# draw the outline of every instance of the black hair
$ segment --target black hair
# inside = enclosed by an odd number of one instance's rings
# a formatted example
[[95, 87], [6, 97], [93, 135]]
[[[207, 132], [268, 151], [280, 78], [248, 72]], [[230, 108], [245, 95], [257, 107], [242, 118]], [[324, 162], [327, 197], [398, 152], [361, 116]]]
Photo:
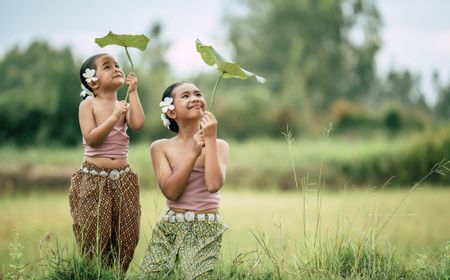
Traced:
[[[174, 89], [181, 85], [182, 84], [186, 83], [190, 83], [193, 84], [192, 82], [188, 81], [181, 81], [173, 84], [166, 88], [164, 92], [163, 93], [161, 101], [165, 101], [163, 100], [167, 97], [173, 98], [172, 94]], [[175, 120], [171, 118], [166, 114], [165, 114], [170, 123], [169, 128], [172, 132], [178, 133], [179, 132], [179, 128], [178, 125]]]
[[[96, 70], [96, 65], [95, 63], [98, 58], [102, 56], [107, 55], [106, 53], [101, 53], [103, 54], [97, 54], [90, 57], [83, 63], [80, 69], [80, 75], [79, 73], [81, 83], [82, 83], [85, 88], [92, 92], [93, 92], [93, 90], [88, 84], [83, 76], [83, 72], [84, 74], [87, 68], [88, 68]], [[86, 99], [87, 95], [82, 97], [84, 98], [82, 99]]]

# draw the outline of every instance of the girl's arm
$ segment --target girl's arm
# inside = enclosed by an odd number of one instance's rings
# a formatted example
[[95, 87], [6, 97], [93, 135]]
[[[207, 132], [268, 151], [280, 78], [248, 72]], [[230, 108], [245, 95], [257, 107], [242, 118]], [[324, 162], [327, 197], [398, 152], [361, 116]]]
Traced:
[[199, 132], [194, 137], [195, 142], [193, 151], [189, 154], [184, 162], [176, 172], [172, 172], [171, 168], [164, 151], [164, 146], [167, 140], [162, 140], [156, 141], [151, 145], [150, 150], [153, 166], [161, 191], [167, 199], [174, 201], [178, 199], [184, 191], [188, 181], [191, 172], [194, 167], [197, 160], [201, 153], [204, 142]]
[[93, 104], [91, 99], [86, 99], [80, 103], [79, 110], [79, 121], [82, 135], [88, 145], [94, 147], [100, 145], [106, 138], [114, 126], [121, 116], [127, 112], [128, 108], [126, 102], [120, 102], [116, 104], [113, 112], [103, 123], [98, 126], [96, 126], [94, 118], [93, 108]]
[[206, 112], [202, 120], [202, 133], [205, 143], [205, 180], [208, 191], [212, 193], [220, 190], [223, 185], [225, 180], [226, 168], [228, 158], [229, 146], [224, 140], [217, 140], [217, 121], [211, 112]]
[[137, 89], [137, 84], [138, 80], [136, 74], [132, 72], [127, 76], [126, 84], [129, 86], [128, 91], [130, 103], [130, 108], [126, 116], [128, 126], [132, 129], [136, 131], [141, 129], [144, 125], [145, 116], [139, 97]]

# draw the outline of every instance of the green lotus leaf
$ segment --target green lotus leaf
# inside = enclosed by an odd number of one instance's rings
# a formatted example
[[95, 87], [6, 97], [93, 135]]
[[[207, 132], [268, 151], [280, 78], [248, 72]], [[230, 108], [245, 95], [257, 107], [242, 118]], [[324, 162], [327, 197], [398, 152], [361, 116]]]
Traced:
[[142, 51], [144, 51], [149, 41], [149, 38], [144, 35], [116, 34], [115, 34], [110, 31], [107, 35], [101, 38], [96, 38], [95, 41], [100, 47], [103, 47], [109, 45], [116, 45], [124, 47], [131, 47], [136, 48]]
[[218, 52], [211, 46], [203, 44], [198, 38], [195, 42], [196, 46], [196, 49], [200, 54], [203, 60], [208, 66], [218, 65], [218, 70], [222, 73], [224, 78], [233, 78], [246, 79], [249, 77], [254, 77], [258, 83], [265, 83], [266, 79], [242, 68], [239, 63], [230, 61], [226, 59]]

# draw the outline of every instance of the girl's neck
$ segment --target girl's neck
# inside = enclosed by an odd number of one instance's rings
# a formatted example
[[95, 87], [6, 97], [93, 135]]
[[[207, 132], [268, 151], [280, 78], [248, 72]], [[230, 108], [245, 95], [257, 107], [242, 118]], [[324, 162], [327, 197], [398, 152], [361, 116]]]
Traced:
[[117, 91], [109, 91], [101, 90], [103, 91], [96, 92], [96, 98], [104, 100], [117, 100]]
[[179, 124], [179, 131], [177, 137], [178, 139], [183, 140], [192, 140], [193, 135], [199, 131], [200, 130], [200, 126], [197, 121], [196, 123], [186, 124]]

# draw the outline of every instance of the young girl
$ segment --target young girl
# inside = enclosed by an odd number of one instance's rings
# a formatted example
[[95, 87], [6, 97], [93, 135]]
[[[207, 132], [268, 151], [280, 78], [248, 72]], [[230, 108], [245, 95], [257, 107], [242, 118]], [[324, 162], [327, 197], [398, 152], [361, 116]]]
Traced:
[[[134, 73], [130, 73], [125, 80], [125, 75], [114, 58], [107, 54], [98, 54], [86, 60], [81, 67], [80, 74], [83, 101], [79, 105], [79, 122], [83, 139], [84, 153], [84, 160], [80, 169], [72, 175], [69, 193], [70, 208], [73, 221], [73, 228], [77, 244], [83, 254], [89, 257], [101, 256], [105, 264], [112, 265], [115, 261], [119, 262], [125, 272], [131, 262], [139, 236], [140, 217], [139, 184], [138, 177], [129, 166], [127, 158], [128, 154], [129, 138], [126, 132], [127, 126], [135, 130], [142, 129], [144, 122], [144, 114], [137, 91], [137, 85], [138, 79]], [[130, 104], [117, 100], [117, 91], [125, 82], [128, 87]]]
[[217, 139], [217, 121], [211, 112], [206, 111], [206, 102], [195, 84], [183, 81], [169, 86], [164, 92], [161, 103], [163, 114], [161, 115], [164, 125], [172, 131], [178, 133], [174, 138], [158, 140], [152, 143], [150, 149], [153, 166], [161, 191], [167, 199], [167, 208], [162, 218], [156, 225], [153, 231], [151, 240], [142, 263], [142, 271], [144, 276], [159, 272], [167, 272], [177, 267], [190, 279], [206, 275], [212, 271], [217, 262], [221, 246], [222, 233], [228, 228], [219, 218], [219, 191], [224, 182], [228, 155], [228, 144], [223, 140]]

